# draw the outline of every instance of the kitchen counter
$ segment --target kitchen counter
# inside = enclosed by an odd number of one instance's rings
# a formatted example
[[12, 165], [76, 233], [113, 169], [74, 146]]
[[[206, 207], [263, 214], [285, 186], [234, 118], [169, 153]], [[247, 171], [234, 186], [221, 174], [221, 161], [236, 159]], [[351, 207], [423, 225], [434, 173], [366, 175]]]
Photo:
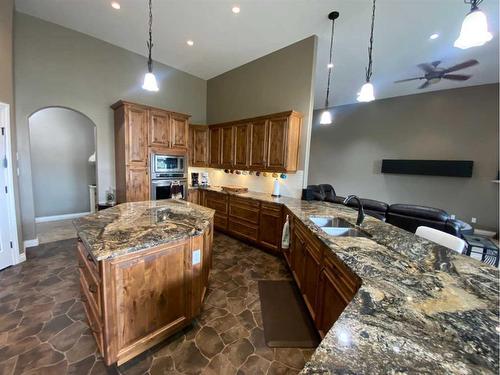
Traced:
[[100, 261], [135, 252], [144, 249], [194, 236], [200, 234], [209, 226], [214, 214], [214, 210], [178, 200], [162, 200], [158, 201], [134, 202], [121, 204], [96, 213], [79, 218], [73, 221], [80, 238], [96, 261]]
[[[498, 374], [499, 370], [499, 273], [498, 269], [447, 249], [401, 229], [371, 217], [367, 216], [360, 228], [372, 237], [334, 237], [326, 234], [310, 220], [309, 216], [340, 217], [354, 225], [358, 211], [337, 204], [313, 201], [308, 202], [286, 197], [274, 198], [269, 194], [249, 192], [237, 196], [285, 205], [291, 213], [305, 225], [353, 272], [361, 278], [362, 284], [356, 295], [324, 338], [312, 357], [303, 370], [301, 374], [374, 373], [458, 373], [463, 374], [486, 373]], [[207, 190], [220, 191], [215, 186]]]

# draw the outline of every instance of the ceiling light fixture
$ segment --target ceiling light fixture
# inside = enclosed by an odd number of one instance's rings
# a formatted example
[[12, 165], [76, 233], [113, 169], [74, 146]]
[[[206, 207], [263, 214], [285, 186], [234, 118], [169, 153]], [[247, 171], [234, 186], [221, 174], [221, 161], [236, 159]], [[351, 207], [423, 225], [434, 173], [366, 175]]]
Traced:
[[335, 11], [329, 13], [328, 17], [332, 22], [331, 36], [330, 43], [329, 62], [327, 66], [328, 68], [328, 73], [327, 88], [325, 102], [325, 108], [321, 115], [320, 120], [320, 125], [328, 125], [332, 123], [332, 115], [329, 109], [329, 98], [331, 77], [333, 65], [332, 58], [334, 31], [335, 20], [339, 17], [339, 12]]
[[232, 11], [235, 15], [236, 14], [240, 13], [240, 7], [238, 6], [233, 6]]
[[113, 8], [117, 10], [119, 10], [121, 7], [121, 5], [117, 2], [113, 1], [114, 2], [111, 2], [112, 9]]
[[478, 5], [484, 0], [464, 0], [465, 3], [471, 5], [471, 10], [464, 19], [458, 39], [455, 41], [454, 46], [461, 49], [467, 49], [472, 47], [481, 46], [488, 42], [492, 39], [492, 34], [488, 31], [488, 27], [486, 15], [481, 11], [479, 10]]
[[439, 38], [439, 34], [437, 33], [433, 33], [435, 34], [430, 35], [429, 39], [434, 40], [438, 38]]
[[152, 0], [149, 0], [149, 40], [147, 41], [148, 53], [148, 73], [145, 74], [143, 86], [142, 87], [144, 90], [156, 92], [160, 90], [157, 83], [156, 78], [153, 72], [152, 49], [153, 45], [152, 40], [152, 24], [153, 20], [152, 15]]
[[373, 41], [374, 26], [375, 18], [376, 0], [373, 0], [372, 13], [371, 30], [369, 43], [368, 54], [369, 57], [368, 62], [368, 66], [366, 69], [366, 82], [361, 88], [357, 98], [358, 102], [370, 102], [375, 100], [374, 91], [374, 87], [370, 81], [372, 74], [372, 69], [373, 61], [372, 59]]
[[194, 41], [190, 40], [189, 40], [186, 42], [188, 46], [193, 46], [194, 45]]

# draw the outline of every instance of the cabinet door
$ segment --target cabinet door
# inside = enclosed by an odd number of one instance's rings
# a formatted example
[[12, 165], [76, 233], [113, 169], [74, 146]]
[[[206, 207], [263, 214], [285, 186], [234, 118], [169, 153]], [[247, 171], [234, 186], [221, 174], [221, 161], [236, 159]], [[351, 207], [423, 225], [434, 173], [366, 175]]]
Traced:
[[235, 150], [234, 153], [234, 167], [241, 169], [246, 169], [248, 166], [248, 160], [249, 128], [249, 124], [242, 124], [234, 126], [234, 138], [235, 136], [234, 145]]
[[281, 210], [281, 206], [270, 205], [262, 203], [260, 215], [259, 243], [263, 246], [270, 249], [275, 251], [279, 251], [281, 243], [282, 227]]
[[232, 168], [234, 165], [234, 130], [233, 126], [228, 126], [221, 128], [221, 167]]
[[168, 147], [175, 148], [187, 148], [188, 140], [188, 119], [185, 117], [171, 112], [170, 117], [170, 146]]
[[260, 169], [265, 168], [267, 163], [268, 129], [268, 124], [266, 120], [254, 122], [249, 125], [250, 133], [249, 135], [250, 139], [250, 146], [249, 167], [252, 169]]
[[140, 201], [149, 200], [149, 176], [147, 172], [147, 168], [128, 168], [127, 172], [126, 197], [126, 202]]
[[288, 117], [269, 119], [269, 134], [267, 168], [273, 170], [277, 170], [281, 171], [286, 169], [287, 136], [288, 120]]
[[150, 109], [149, 114], [149, 144], [152, 146], [169, 147], [170, 133], [169, 115], [168, 112]]
[[188, 192], [187, 200], [192, 203], [199, 204], [199, 191], [196, 189], [189, 189]]
[[305, 247], [304, 256], [304, 267], [303, 282], [301, 286], [303, 297], [314, 321], [316, 316], [317, 306], [317, 290], [319, 283], [321, 265], [317, 249], [313, 248], [312, 244], [308, 242]]
[[192, 128], [192, 164], [194, 166], [204, 167], [208, 166], [208, 135], [209, 133], [208, 126], [200, 127], [197, 126]]
[[209, 148], [210, 146], [209, 155], [209, 163], [210, 167], [220, 167], [221, 159], [221, 128], [210, 128], [209, 133]]
[[126, 164], [141, 167], [147, 167], [148, 151], [148, 143], [147, 139], [148, 135], [148, 110], [138, 106], [128, 105], [126, 111], [126, 136], [125, 140], [126, 144], [125, 146], [126, 152]]
[[319, 279], [318, 300], [318, 311], [316, 315], [316, 326], [322, 337], [325, 335], [335, 322], [348, 304], [339, 290], [337, 286], [338, 281], [337, 281], [335, 276], [327, 267], [321, 271]]
[[297, 283], [299, 289], [302, 289], [303, 280], [304, 276], [304, 260], [305, 242], [304, 238], [298, 230], [294, 230], [292, 234], [292, 247], [290, 256], [291, 258], [291, 269]]

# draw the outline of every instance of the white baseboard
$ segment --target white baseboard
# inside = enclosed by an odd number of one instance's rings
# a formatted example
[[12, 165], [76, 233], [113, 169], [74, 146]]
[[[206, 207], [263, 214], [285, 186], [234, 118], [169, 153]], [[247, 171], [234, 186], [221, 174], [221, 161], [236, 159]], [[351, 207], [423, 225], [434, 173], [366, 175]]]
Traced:
[[38, 217], [35, 218], [35, 223], [38, 223], [56, 221], [72, 219], [88, 215], [92, 212], [81, 212], [83, 213], [79, 213], [67, 214], [50, 216]]
[[34, 238], [36, 239], [26, 240], [23, 242], [24, 248], [24, 250], [29, 247], [34, 247], [39, 245], [39, 241], [38, 238]]
[[22, 263], [22, 262], [26, 261], [26, 252], [23, 253], [18, 255], [17, 259], [17, 263], [16, 264]]

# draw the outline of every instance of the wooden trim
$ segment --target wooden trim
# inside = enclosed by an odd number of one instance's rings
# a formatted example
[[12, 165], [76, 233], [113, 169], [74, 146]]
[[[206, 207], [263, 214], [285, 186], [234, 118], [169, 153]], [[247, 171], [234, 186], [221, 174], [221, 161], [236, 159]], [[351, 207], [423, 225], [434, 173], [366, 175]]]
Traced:
[[296, 116], [302, 118], [303, 114], [299, 112], [292, 110], [281, 112], [264, 115], [259, 116], [250, 118], [247, 118], [230, 121], [219, 123], [209, 124], [208, 127], [219, 127], [223, 126], [234, 125], [243, 123], [256, 121], [265, 120], [277, 117], [281, 117]]
[[191, 115], [186, 114], [166, 109], [152, 106], [144, 104], [138, 103], [123, 100], [119, 100], [110, 106], [114, 111], [115, 110], [120, 107], [125, 106], [134, 106], [141, 107], [144, 109], [150, 109], [169, 112], [169, 113], [185, 117], [186, 119], [190, 119]]

